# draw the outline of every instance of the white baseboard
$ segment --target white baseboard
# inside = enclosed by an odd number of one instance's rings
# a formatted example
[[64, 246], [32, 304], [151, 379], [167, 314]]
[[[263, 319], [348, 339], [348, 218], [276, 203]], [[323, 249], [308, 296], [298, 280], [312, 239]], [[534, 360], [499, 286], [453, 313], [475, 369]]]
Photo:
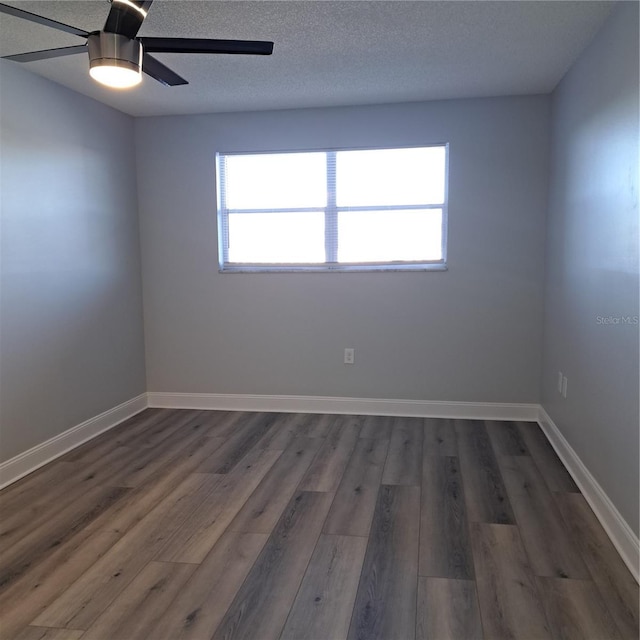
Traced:
[[26, 451], [0, 464], [0, 488], [10, 484], [85, 442], [114, 427], [118, 424], [147, 408], [147, 393], [138, 396], [81, 423]]
[[626, 521], [563, 435], [544, 408], [540, 407], [538, 421], [542, 429], [563, 463], [571, 475], [636, 581], [640, 581], [640, 541]]
[[283, 396], [235, 394], [179, 393], [148, 392], [149, 407], [221, 410], [341, 414], [350, 415], [377, 415], [402, 416], [537, 421], [539, 404], [453, 402], [388, 399], [309, 396]]

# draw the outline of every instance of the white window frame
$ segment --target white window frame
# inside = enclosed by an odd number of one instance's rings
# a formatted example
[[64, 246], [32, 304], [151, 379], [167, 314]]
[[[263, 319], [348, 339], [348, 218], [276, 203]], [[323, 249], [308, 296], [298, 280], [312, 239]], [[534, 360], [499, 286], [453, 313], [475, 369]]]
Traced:
[[[432, 143], [428, 144], [382, 147], [353, 147], [322, 149], [216, 152], [216, 175], [219, 273], [297, 272], [312, 272], [415, 271], [447, 271], [449, 157], [449, 143]], [[335, 172], [336, 153], [340, 151], [414, 149], [444, 146], [445, 151], [444, 202], [439, 204], [397, 205], [371, 205], [340, 207], [336, 205]], [[226, 207], [226, 203], [224, 157], [236, 155], [255, 155], [266, 154], [311, 153], [325, 153], [327, 160], [327, 207], [317, 207], [230, 209]], [[401, 261], [354, 263], [337, 262], [338, 235], [337, 230], [338, 212], [346, 211], [425, 210], [423, 209], [442, 209], [441, 259], [430, 261]], [[277, 213], [279, 212], [325, 212], [325, 254], [328, 260], [323, 263], [228, 263], [228, 214], [249, 213]], [[329, 181], [331, 176], [335, 182]]]

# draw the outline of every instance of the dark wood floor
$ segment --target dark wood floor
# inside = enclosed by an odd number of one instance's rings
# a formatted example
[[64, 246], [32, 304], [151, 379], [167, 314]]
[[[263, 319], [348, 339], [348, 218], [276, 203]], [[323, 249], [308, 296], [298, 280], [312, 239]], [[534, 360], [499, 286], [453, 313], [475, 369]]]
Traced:
[[507, 638], [638, 639], [638, 587], [537, 425], [526, 423], [403, 418], [159, 410], [150, 409], [0, 492], [0, 637], [15, 640], [247, 639], [380, 640]]

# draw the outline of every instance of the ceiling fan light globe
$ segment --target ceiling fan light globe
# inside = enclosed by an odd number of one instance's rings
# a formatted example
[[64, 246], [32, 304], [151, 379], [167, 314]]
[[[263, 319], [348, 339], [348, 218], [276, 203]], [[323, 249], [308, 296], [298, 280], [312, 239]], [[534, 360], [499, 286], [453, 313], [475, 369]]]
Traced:
[[112, 61], [102, 60], [99, 64], [95, 64], [90, 67], [90, 74], [93, 79], [102, 84], [111, 88], [122, 89], [130, 88], [140, 84], [142, 77], [140, 69], [132, 69], [127, 66], [119, 66], [118, 61]]
[[124, 89], [138, 85], [142, 79], [142, 64], [143, 52], [140, 42], [122, 35], [108, 32], [99, 32], [90, 35], [87, 40], [90, 64], [90, 75], [98, 82], [111, 88]]

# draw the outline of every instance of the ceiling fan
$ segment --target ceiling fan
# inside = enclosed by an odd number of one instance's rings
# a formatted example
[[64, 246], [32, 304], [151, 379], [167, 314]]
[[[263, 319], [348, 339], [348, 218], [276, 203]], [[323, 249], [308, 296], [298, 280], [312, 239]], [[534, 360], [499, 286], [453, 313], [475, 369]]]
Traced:
[[70, 55], [88, 51], [90, 63], [90, 74], [95, 80], [112, 88], [128, 88], [141, 83], [141, 71], [167, 86], [186, 85], [187, 81], [153, 57], [151, 53], [229, 54], [271, 55], [274, 42], [188, 38], [136, 37], [153, 0], [111, 0], [111, 7], [102, 31], [90, 32], [4, 4], [0, 3], [0, 12], [85, 38], [85, 44], [5, 56], [5, 59], [21, 62], [28, 62]]

